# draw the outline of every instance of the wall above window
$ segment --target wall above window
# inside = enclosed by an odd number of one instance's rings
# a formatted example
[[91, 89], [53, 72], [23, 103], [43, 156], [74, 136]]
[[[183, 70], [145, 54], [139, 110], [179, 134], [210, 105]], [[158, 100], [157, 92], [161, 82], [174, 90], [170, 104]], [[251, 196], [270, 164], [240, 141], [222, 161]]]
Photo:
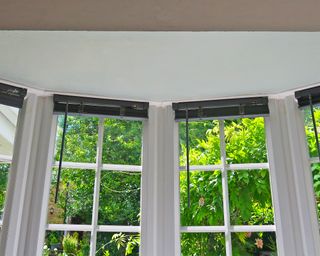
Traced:
[[223, 97], [235, 97], [262, 94], [273, 94], [319, 82], [320, 76], [318, 68], [320, 64], [320, 33], [260, 32], [122, 32], [64, 32], [0, 31], [0, 79], [7, 79], [30, 87], [67, 93], [75, 93], [121, 99], [151, 101], [178, 101], [212, 99]]
[[57, 1], [53, 3], [49, 0], [37, 0], [23, 1], [13, 0], [11, 1], [3, 1], [1, 6], [2, 14], [0, 18], [0, 29], [80, 30], [148, 30], [166, 31], [171, 30], [190, 30], [194, 31], [213, 30], [284, 30], [294, 31], [299, 30], [317, 31], [320, 27], [320, 19], [318, 12], [320, 6], [318, 1], [311, 0], [297, 1], [283, 1], [271, 0], [265, 1], [247, 0], [239, 1], [235, 0], [223, 1], [214, 0], [210, 1], [196, 1], [192, 0], [176, 1], [165, 0], [157, 1], [137, 0], [133, 2], [112, 0], [102, 1], [89, 1], [83, 0]]

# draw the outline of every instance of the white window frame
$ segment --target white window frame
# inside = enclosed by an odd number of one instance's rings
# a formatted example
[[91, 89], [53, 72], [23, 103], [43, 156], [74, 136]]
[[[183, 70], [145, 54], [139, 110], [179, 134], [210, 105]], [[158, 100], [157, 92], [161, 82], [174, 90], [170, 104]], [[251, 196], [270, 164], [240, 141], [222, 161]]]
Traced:
[[[76, 169], [93, 170], [95, 171], [95, 178], [93, 200], [92, 220], [90, 224], [50, 224], [46, 222], [41, 232], [44, 236], [46, 231], [73, 231], [90, 232], [90, 256], [95, 256], [96, 252], [97, 232], [118, 232], [141, 233], [141, 222], [139, 226], [109, 225], [98, 225], [99, 197], [101, 172], [105, 171], [132, 172], [138, 172], [142, 174], [142, 165], [103, 164], [102, 159], [103, 137], [105, 128], [104, 125], [104, 121], [106, 117], [100, 117], [99, 116], [97, 149], [96, 158], [96, 163], [63, 162], [62, 163], [62, 168]], [[52, 167], [57, 167], [60, 162], [52, 162], [48, 167], [47, 173], [49, 173], [47, 179], [45, 191], [46, 191], [46, 199], [42, 209], [42, 215], [47, 216], [48, 210], [49, 196], [51, 181]], [[142, 196], [143, 190], [141, 187], [140, 200], [140, 208], [142, 213]], [[56, 138], [56, 133], [57, 129], [52, 129], [52, 138]], [[55, 115], [53, 125], [57, 126], [58, 115]], [[44, 237], [40, 241], [43, 249]], [[141, 184], [143, 179], [141, 174]], [[42, 251], [37, 253], [41, 255]], [[51, 145], [51, 147], [55, 147], [55, 145]], [[141, 125], [144, 125], [143, 120]], [[55, 157], [53, 153], [52, 158]]]
[[[15, 171], [10, 177], [6, 212], [1, 233], [0, 254], [7, 256], [15, 255], [20, 256], [41, 256], [46, 225], [50, 182], [57, 121], [52, 115], [53, 104], [51, 95], [42, 93], [36, 94], [29, 94], [25, 104], [19, 116], [12, 166]], [[313, 194], [313, 190], [310, 169], [310, 162], [307, 153], [303, 117], [292, 94], [278, 95], [269, 99], [270, 116], [265, 119], [270, 177], [271, 181], [277, 238], [278, 255], [300, 256], [304, 255], [313, 256], [320, 255], [320, 238]], [[174, 120], [174, 114], [170, 103], [151, 103], [149, 110], [149, 119], [143, 122], [143, 156], [141, 190], [141, 238], [140, 255], [145, 256], [180, 255], [180, 228], [179, 194], [179, 147], [178, 124]], [[96, 164], [85, 167], [95, 169]], [[71, 163], [65, 162], [63, 166], [68, 167]], [[114, 169], [114, 165], [104, 167]], [[130, 167], [122, 167], [126, 171]], [[212, 170], [214, 165], [207, 168]], [[239, 170], [241, 166], [234, 167]], [[91, 229], [91, 225], [85, 228]], [[72, 229], [78, 228], [73, 225]]]
[[[223, 204], [224, 226], [181, 226], [180, 231], [182, 233], [224, 233], [225, 237], [225, 247], [227, 256], [232, 256], [232, 239], [231, 234], [237, 232], [276, 232], [276, 225], [231, 225], [230, 220], [229, 194], [228, 185], [228, 171], [232, 170], [235, 171], [239, 171], [243, 170], [250, 171], [258, 171], [262, 169], [268, 169], [269, 173], [269, 163], [254, 163], [232, 164], [227, 164], [226, 159], [225, 130], [224, 119], [219, 119], [219, 136], [220, 146], [221, 164], [213, 165], [194, 165], [190, 166], [190, 171], [194, 170], [197, 171], [210, 171], [217, 170], [221, 171], [222, 181], [222, 196]], [[180, 171], [187, 168], [184, 166], [180, 166]], [[273, 194], [270, 186], [271, 195]], [[267, 141], [267, 138], [264, 139]], [[264, 120], [265, 123], [265, 117]]]

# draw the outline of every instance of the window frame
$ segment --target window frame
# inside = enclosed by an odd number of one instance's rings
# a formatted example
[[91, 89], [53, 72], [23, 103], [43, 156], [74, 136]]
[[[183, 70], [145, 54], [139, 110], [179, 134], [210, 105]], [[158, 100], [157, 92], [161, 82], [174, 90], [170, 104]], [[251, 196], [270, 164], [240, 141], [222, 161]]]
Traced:
[[[314, 209], [313, 190], [311, 182], [310, 166], [308, 162], [303, 119], [292, 93], [284, 95], [278, 95], [271, 97], [269, 102], [270, 116], [266, 118], [267, 147], [269, 159], [269, 167], [277, 233], [278, 255], [318, 255], [320, 251], [320, 239], [317, 219]], [[9, 214], [3, 224], [0, 251], [0, 255], [42, 255], [43, 244], [47, 217], [49, 191], [55, 141], [56, 118], [52, 117], [52, 97], [43, 94], [39, 95], [29, 94], [18, 121], [15, 150], [12, 163], [16, 171], [10, 178], [10, 198], [6, 203], [10, 201]], [[143, 122], [143, 166], [141, 192], [141, 206], [142, 210], [141, 223], [141, 242], [140, 251], [141, 255], [179, 255], [180, 246], [179, 175], [179, 148], [178, 126], [174, 119], [174, 114], [170, 103], [152, 103], [149, 110], [149, 119]]]
[[[241, 232], [273, 232], [277, 233], [276, 222], [276, 213], [274, 203], [275, 198], [272, 189], [272, 181], [269, 161], [269, 152], [267, 130], [268, 117], [264, 115], [260, 115], [264, 118], [265, 136], [268, 163], [252, 163], [232, 164], [228, 164], [226, 160], [225, 127], [224, 120], [229, 119], [217, 118], [211, 120], [218, 120], [219, 124], [220, 157], [221, 161], [221, 164], [211, 165], [190, 165], [190, 171], [194, 170], [197, 171], [208, 171], [217, 170], [221, 171], [222, 181], [222, 194], [223, 206], [224, 226], [181, 226], [179, 222], [180, 227], [179, 236], [183, 233], [223, 233], [225, 237], [225, 244], [226, 256], [232, 256], [232, 233]], [[270, 188], [272, 204], [274, 211], [274, 225], [231, 225], [229, 201], [228, 178], [228, 171], [232, 170], [235, 171], [240, 171], [244, 170], [249, 171], [258, 171], [262, 169], [268, 169], [270, 182]], [[179, 197], [178, 210], [178, 217], [180, 220], [180, 178], [179, 173], [187, 167], [179, 165], [177, 172]], [[176, 121], [177, 125], [184, 121]], [[181, 242], [179, 241], [179, 246], [181, 252]], [[179, 134], [177, 140], [179, 146]], [[277, 243], [278, 245], [278, 238]]]
[[[62, 168], [92, 170], [95, 172], [92, 217], [91, 224], [49, 224], [47, 219], [50, 189], [52, 174], [52, 167], [59, 167], [59, 162], [54, 160], [54, 149], [56, 146], [56, 140], [58, 120], [58, 114], [53, 114], [53, 125], [54, 129], [51, 130], [51, 146], [52, 156], [50, 156], [51, 162], [48, 164], [45, 188], [46, 197], [42, 206], [42, 216], [44, 216], [45, 223], [41, 228], [40, 235], [41, 239], [38, 242], [38, 254], [42, 255], [45, 238], [45, 233], [48, 231], [73, 231], [90, 232], [90, 255], [93, 256], [96, 254], [97, 232], [106, 232], [141, 233], [142, 219], [139, 226], [109, 225], [98, 225], [99, 204], [101, 171], [133, 172], [137, 172], [141, 173], [141, 184], [142, 184], [143, 177], [142, 173], [142, 160], [140, 165], [105, 164], [102, 161], [104, 131], [105, 133], [104, 119], [109, 118], [117, 119], [116, 117], [100, 116], [98, 124], [98, 135], [96, 149], [97, 149], [96, 156], [96, 163], [74, 162], [62, 162]], [[142, 132], [141, 136], [143, 137], [145, 123], [143, 119], [133, 118], [118, 118], [122, 120], [137, 120], [141, 121], [142, 127]], [[143, 211], [142, 207], [144, 204], [142, 203], [143, 195], [143, 190], [141, 185], [140, 196], [140, 210]], [[142, 144], [141, 155], [143, 151], [143, 142]]]

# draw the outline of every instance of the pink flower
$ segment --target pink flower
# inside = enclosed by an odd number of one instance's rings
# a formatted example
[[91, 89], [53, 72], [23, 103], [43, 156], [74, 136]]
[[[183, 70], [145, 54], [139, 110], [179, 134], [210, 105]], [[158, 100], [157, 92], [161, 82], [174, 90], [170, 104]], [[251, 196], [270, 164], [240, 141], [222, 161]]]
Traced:
[[205, 201], [204, 197], [200, 197], [199, 201], [199, 205], [200, 207], [204, 206], [205, 202]]
[[245, 235], [248, 239], [249, 238], [252, 236], [252, 232], [246, 232]]
[[263, 247], [263, 240], [258, 238], [259, 239], [255, 239], [256, 243], [255, 241], [255, 245], [258, 247], [256, 248], [262, 249]]

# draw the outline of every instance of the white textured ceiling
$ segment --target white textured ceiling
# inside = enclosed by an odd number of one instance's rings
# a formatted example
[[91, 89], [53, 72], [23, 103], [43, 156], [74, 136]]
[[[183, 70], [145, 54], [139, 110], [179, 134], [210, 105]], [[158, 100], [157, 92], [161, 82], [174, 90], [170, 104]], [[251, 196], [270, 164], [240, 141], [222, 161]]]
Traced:
[[0, 31], [0, 79], [6, 79], [41, 89], [126, 99], [156, 101], [204, 99], [233, 96], [276, 93], [318, 82], [320, 81], [320, 32], [130, 32], [86, 32]]

